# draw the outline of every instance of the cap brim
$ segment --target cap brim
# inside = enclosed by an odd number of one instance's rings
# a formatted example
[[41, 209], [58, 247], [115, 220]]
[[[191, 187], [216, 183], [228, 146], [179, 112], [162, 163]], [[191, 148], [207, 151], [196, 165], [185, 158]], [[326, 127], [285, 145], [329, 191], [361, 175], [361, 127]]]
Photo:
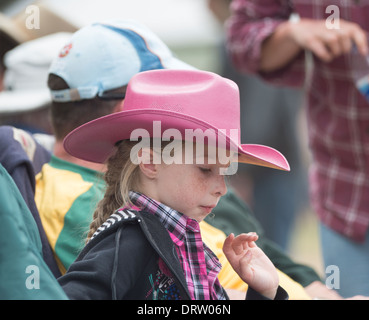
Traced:
[[[175, 128], [180, 132], [185, 132], [186, 129], [200, 130], [214, 129], [216, 133], [220, 131], [208, 123], [193, 117], [187, 116], [181, 113], [152, 109], [140, 110], [124, 111], [108, 115], [98, 119], [93, 120], [77, 128], [68, 134], [64, 141], [64, 147], [67, 152], [73, 156], [91, 162], [104, 163], [113, 152], [118, 141], [131, 138], [132, 131], [139, 128], [145, 130], [151, 136], [159, 133], [160, 137], [165, 130]], [[228, 144], [232, 144], [234, 149], [238, 154], [237, 161], [282, 170], [289, 171], [290, 167], [285, 157], [278, 151], [267, 146], [246, 144], [240, 145], [227, 138]], [[154, 121], [160, 122], [160, 132], [154, 132]]]
[[6, 91], [0, 92], [0, 114], [11, 113], [17, 113], [21, 112], [34, 110], [42, 107], [51, 101], [50, 93], [48, 89], [43, 90], [36, 90], [14, 91]]

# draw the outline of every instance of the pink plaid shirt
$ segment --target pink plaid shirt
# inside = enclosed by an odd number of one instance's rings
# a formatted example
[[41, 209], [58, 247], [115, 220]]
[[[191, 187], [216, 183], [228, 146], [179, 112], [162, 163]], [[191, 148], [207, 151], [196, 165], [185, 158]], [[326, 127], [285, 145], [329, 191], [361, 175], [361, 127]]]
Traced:
[[158, 217], [161, 222], [168, 231], [176, 247], [177, 252], [186, 280], [189, 292], [192, 300], [224, 300], [225, 297], [217, 276], [221, 269], [221, 265], [215, 254], [203, 243], [200, 230], [199, 223], [195, 220], [188, 217], [142, 194], [134, 192], [130, 192], [130, 197], [133, 203], [142, 210], [153, 214]]
[[[310, 172], [311, 200], [321, 222], [356, 241], [363, 241], [369, 225], [369, 104], [354, 86], [351, 70], [353, 66], [354, 55], [350, 54], [338, 58], [330, 63], [324, 63], [314, 57], [314, 65], [312, 73], [308, 80], [306, 106], [308, 125], [309, 144], [312, 153], [313, 161]], [[330, 14], [325, 11], [330, 4], [338, 6], [341, 18], [358, 23], [364, 30], [369, 31], [369, 0], [251, 0], [233, 0], [232, 5], [233, 14], [227, 25], [228, 39], [228, 49], [235, 65], [244, 72], [258, 73], [261, 45], [264, 39], [269, 36], [280, 23], [288, 18], [293, 9], [303, 18], [326, 19]], [[304, 82], [305, 76], [304, 53], [281, 70], [268, 74], [260, 74], [263, 78], [276, 84], [292, 86], [301, 86]]]

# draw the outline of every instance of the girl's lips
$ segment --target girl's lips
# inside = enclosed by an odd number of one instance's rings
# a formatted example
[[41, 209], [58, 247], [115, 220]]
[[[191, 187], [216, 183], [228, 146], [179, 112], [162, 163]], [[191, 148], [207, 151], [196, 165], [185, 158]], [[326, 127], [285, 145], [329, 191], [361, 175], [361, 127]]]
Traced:
[[200, 207], [204, 209], [206, 213], [210, 213], [213, 209], [215, 206], [202, 206]]

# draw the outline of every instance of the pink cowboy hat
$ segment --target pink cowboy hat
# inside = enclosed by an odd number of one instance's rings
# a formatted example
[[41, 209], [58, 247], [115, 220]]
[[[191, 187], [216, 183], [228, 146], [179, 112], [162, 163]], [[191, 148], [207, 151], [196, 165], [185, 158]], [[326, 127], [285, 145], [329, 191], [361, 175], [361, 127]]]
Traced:
[[[210, 72], [195, 70], [173, 70], [165, 69], [141, 72], [132, 77], [128, 85], [124, 102], [124, 111], [108, 115], [89, 122], [73, 130], [64, 140], [64, 147], [67, 152], [76, 157], [88, 161], [102, 163], [112, 154], [118, 141], [131, 138], [131, 132], [138, 128], [148, 131], [151, 137], [155, 134], [154, 121], [160, 122], [160, 134], [169, 129], [175, 129], [184, 134], [188, 129], [205, 131], [209, 129], [216, 133], [216, 139], [226, 141], [228, 148], [238, 153], [237, 162], [248, 163], [288, 171], [290, 170], [288, 162], [280, 152], [272, 148], [261, 145], [240, 143], [240, 112], [239, 91], [237, 85], [232, 81]], [[230, 134], [231, 130], [237, 130], [237, 137]]]

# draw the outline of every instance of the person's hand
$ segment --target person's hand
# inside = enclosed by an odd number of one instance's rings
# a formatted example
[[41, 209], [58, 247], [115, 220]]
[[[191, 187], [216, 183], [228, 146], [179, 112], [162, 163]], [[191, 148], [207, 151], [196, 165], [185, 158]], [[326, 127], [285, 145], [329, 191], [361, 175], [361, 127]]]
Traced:
[[227, 237], [224, 243], [223, 248], [224, 253], [233, 268], [243, 281], [255, 290], [266, 297], [274, 299], [279, 284], [279, 280], [277, 272], [273, 264], [260, 248], [258, 248], [255, 242], [258, 238], [257, 233], [240, 234], [236, 238], [232, 233]]
[[302, 19], [297, 23], [290, 24], [290, 37], [301, 47], [311, 51], [319, 58], [325, 62], [330, 62], [335, 58], [348, 53], [351, 51], [353, 44], [355, 44], [361, 54], [365, 56], [368, 52], [367, 36], [366, 33], [358, 24], [341, 19], [340, 22], [339, 29], [330, 29], [325, 25], [326, 21], [324, 20]]

